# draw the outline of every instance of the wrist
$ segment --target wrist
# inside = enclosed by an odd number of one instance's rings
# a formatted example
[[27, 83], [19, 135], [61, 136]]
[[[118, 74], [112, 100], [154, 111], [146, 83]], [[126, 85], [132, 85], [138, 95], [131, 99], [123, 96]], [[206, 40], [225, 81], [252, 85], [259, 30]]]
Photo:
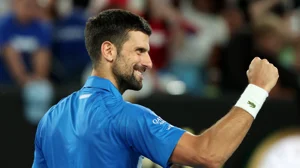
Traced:
[[253, 116], [253, 118], [256, 118], [257, 115], [265, 101], [269, 94], [268, 95], [268, 91], [258, 86], [253, 84], [249, 84], [246, 88], [241, 96], [235, 105], [237, 107], [239, 107], [243, 109]]
[[272, 88], [271, 88], [267, 86], [263, 86], [258, 84], [250, 83], [249, 84], [249, 85], [253, 85], [258, 87], [264, 90], [265, 91], [269, 94]]

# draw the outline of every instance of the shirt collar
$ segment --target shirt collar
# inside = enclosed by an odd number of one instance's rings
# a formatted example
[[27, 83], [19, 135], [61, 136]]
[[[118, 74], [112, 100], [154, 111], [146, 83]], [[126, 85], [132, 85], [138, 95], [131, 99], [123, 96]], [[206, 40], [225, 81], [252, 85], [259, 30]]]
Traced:
[[113, 85], [111, 81], [107, 79], [98, 77], [96, 76], [89, 76], [84, 86], [84, 88], [89, 88], [87, 87], [93, 88], [97, 88], [107, 90], [113, 93], [116, 97], [121, 98], [122, 98], [122, 96], [117, 88]]

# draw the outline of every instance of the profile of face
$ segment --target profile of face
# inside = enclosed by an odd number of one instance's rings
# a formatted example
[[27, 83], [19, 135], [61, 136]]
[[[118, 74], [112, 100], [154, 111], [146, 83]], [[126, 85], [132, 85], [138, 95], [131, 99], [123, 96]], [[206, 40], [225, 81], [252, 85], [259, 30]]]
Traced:
[[141, 89], [143, 85], [142, 80], [143, 82], [143, 73], [148, 69], [152, 69], [152, 62], [149, 53], [150, 48], [149, 45], [149, 36], [139, 31], [128, 31], [128, 38], [121, 48], [119, 53], [117, 53], [115, 61], [112, 64], [112, 72], [114, 75], [120, 86], [125, 92], [126, 89], [139, 90]]
[[38, 8], [37, 3], [35, 0], [14, 0], [13, 3], [13, 9], [16, 15], [21, 22], [26, 22], [30, 21], [36, 17], [36, 12]]

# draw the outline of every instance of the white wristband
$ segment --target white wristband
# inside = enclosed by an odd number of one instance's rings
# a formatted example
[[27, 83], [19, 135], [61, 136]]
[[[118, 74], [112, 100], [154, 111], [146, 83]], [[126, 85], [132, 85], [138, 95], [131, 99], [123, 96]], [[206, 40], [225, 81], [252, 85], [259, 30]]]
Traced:
[[249, 113], [255, 118], [262, 106], [268, 96], [268, 92], [265, 90], [255, 85], [251, 84], [249, 84], [235, 105], [237, 107], [239, 107], [245, 110]]

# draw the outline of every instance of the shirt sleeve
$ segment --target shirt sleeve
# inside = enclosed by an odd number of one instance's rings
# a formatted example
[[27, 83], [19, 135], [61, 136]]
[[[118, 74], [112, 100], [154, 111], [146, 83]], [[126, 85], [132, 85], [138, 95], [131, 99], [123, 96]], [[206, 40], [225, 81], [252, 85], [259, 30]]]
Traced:
[[44, 158], [42, 154], [41, 150], [36, 147], [35, 148], [34, 155], [34, 159], [33, 163], [32, 168], [47, 168], [47, 166]]
[[37, 132], [35, 138], [35, 143], [34, 160], [32, 166], [32, 168], [47, 168], [46, 162], [40, 145], [41, 141], [40, 143], [40, 136], [41, 122], [38, 127]]
[[132, 149], [138, 152], [142, 155], [148, 158], [158, 164], [164, 167], [168, 167], [170, 164], [168, 161], [173, 151], [182, 135], [185, 131], [179, 128], [175, 127], [162, 119], [149, 109], [141, 106], [137, 106], [133, 105], [135, 108], [125, 112], [126, 116], [125, 123], [126, 123], [125, 130], [127, 142]]

